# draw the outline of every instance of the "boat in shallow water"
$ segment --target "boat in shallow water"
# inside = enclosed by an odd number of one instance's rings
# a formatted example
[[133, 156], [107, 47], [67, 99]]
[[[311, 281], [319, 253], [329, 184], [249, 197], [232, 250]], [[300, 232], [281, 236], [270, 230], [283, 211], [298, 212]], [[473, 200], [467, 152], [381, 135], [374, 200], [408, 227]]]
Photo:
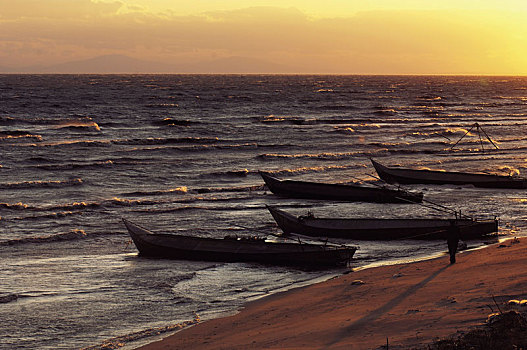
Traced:
[[520, 189], [527, 188], [527, 178], [515, 176], [510, 176], [491, 174], [444, 171], [425, 170], [421, 170], [402, 168], [387, 167], [371, 159], [373, 165], [380, 178], [388, 183], [411, 184], [454, 184], [458, 185], [471, 184], [476, 187], [489, 188], [518, 188]]
[[154, 233], [127, 220], [122, 219], [141, 256], [185, 260], [215, 261], [230, 262], [255, 262], [274, 265], [291, 265], [311, 267], [335, 266], [347, 264], [353, 256], [357, 248], [355, 247], [300, 243], [269, 242], [263, 239], [250, 238], [228, 237], [221, 239]]
[[259, 171], [260, 174], [271, 192], [279, 196], [292, 198], [349, 201], [357, 201], [383, 203], [420, 203], [423, 199], [423, 193], [418, 193], [410, 192], [400, 189], [392, 189], [381, 187], [369, 187], [356, 185], [342, 184], [335, 184], [312, 182], [289, 180], [282, 180], [272, 176], [265, 172]]
[[318, 218], [310, 215], [298, 217], [272, 206], [266, 206], [282, 231], [286, 234], [293, 233], [316, 237], [323, 237], [344, 238], [358, 240], [380, 240], [413, 239], [429, 240], [436, 239], [446, 239], [449, 231], [454, 224], [459, 230], [460, 238], [464, 240], [480, 238], [498, 231], [498, 220], [477, 221], [470, 219], [442, 219], [438, 218], [410, 219], [385, 219], [363, 218]]

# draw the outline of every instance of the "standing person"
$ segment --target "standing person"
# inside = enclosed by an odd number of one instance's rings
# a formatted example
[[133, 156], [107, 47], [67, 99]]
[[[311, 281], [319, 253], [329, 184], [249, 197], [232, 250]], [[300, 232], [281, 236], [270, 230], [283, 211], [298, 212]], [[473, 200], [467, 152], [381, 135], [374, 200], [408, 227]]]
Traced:
[[450, 226], [448, 230], [447, 231], [447, 241], [448, 249], [450, 257], [450, 263], [453, 264], [457, 261], [455, 257], [457, 250], [460, 237], [460, 230], [455, 221], [456, 220], [450, 220]]

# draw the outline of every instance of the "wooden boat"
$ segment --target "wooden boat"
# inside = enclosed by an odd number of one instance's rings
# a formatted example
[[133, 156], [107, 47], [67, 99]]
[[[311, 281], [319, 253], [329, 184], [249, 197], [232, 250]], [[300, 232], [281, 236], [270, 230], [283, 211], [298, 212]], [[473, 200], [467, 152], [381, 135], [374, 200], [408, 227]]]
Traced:
[[284, 233], [294, 233], [309, 236], [343, 238], [359, 240], [384, 240], [407, 239], [446, 239], [449, 230], [454, 223], [459, 228], [461, 240], [478, 238], [498, 231], [498, 220], [478, 221], [467, 219], [366, 219], [319, 218], [310, 215], [297, 217], [291, 214], [271, 206], [267, 206], [271, 214]]
[[372, 163], [376, 170], [380, 178], [389, 183], [412, 184], [457, 184], [455, 185], [471, 184], [476, 187], [491, 188], [527, 188], [527, 179], [516, 176], [507, 176], [491, 174], [457, 172], [447, 171], [420, 170], [401, 168], [387, 167], [371, 159]]
[[369, 187], [345, 184], [333, 184], [312, 182], [288, 180], [282, 180], [272, 176], [267, 173], [260, 171], [260, 174], [271, 192], [280, 196], [292, 198], [317, 199], [347, 201], [358, 201], [382, 203], [420, 203], [423, 199], [423, 193], [414, 193], [398, 189], [390, 189], [382, 187]]
[[268, 242], [263, 239], [229, 237], [222, 239], [195, 237], [167, 234], [160, 234], [154, 233], [127, 220], [122, 219], [141, 256], [187, 260], [234, 262], [256, 262], [277, 265], [291, 265], [315, 267], [344, 265], [349, 262], [356, 251], [356, 247], [295, 243]]

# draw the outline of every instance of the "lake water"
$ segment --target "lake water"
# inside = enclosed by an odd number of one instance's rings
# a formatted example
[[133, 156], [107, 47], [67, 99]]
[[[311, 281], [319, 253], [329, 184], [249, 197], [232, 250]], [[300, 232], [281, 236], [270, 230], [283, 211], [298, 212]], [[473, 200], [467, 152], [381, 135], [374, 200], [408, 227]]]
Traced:
[[[362, 266], [431, 256], [446, 252], [446, 243], [414, 241], [374, 242], [344, 241], [360, 247], [350, 268], [315, 271], [241, 263], [237, 264], [140, 259], [120, 218], [127, 218], [155, 231], [214, 237], [229, 235], [280, 233], [265, 205], [276, 205], [298, 215], [311, 211], [320, 216], [364, 217], [450, 217], [445, 213], [425, 205], [353, 203], [278, 198], [266, 190], [257, 170], [269, 171], [277, 177], [324, 182], [362, 182], [368, 186], [379, 186], [369, 156], [385, 164], [450, 170], [525, 173], [527, 168], [527, 78], [519, 77], [200, 75], [0, 75], [0, 301], [0, 349], [76, 349], [98, 345], [111, 338], [192, 320], [216, 317], [238, 310], [247, 300]], [[427, 200], [475, 217], [487, 218], [500, 217], [500, 233], [521, 236], [525, 227], [524, 214], [527, 201], [526, 190], [477, 189], [470, 186], [439, 186], [413, 185], [406, 188], [423, 192]], [[484, 134], [473, 128], [454, 149], [450, 149], [477, 121], [500, 148], [495, 150]], [[469, 242], [470, 247], [483, 242]]]

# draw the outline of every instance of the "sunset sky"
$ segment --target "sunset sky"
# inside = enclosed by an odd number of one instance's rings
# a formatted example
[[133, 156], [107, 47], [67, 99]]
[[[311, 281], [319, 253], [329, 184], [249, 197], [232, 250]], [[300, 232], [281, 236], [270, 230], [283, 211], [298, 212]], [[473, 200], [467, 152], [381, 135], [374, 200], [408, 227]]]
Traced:
[[[256, 60], [277, 68], [278, 72], [307, 73], [391, 74], [527, 74], [527, 2], [523, 0], [444, 0], [436, 2], [419, 0], [330, 0], [322, 1], [300, 0], [233, 0], [229, 1], [211, 0], [176, 1], [162, 0], [0, 0], [0, 67], [46, 66], [105, 55], [123, 55], [137, 59], [175, 65], [186, 65], [200, 62], [214, 64], [218, 59]], [[228, 73], [231, 68], [227, 60], [223, 69]]]

